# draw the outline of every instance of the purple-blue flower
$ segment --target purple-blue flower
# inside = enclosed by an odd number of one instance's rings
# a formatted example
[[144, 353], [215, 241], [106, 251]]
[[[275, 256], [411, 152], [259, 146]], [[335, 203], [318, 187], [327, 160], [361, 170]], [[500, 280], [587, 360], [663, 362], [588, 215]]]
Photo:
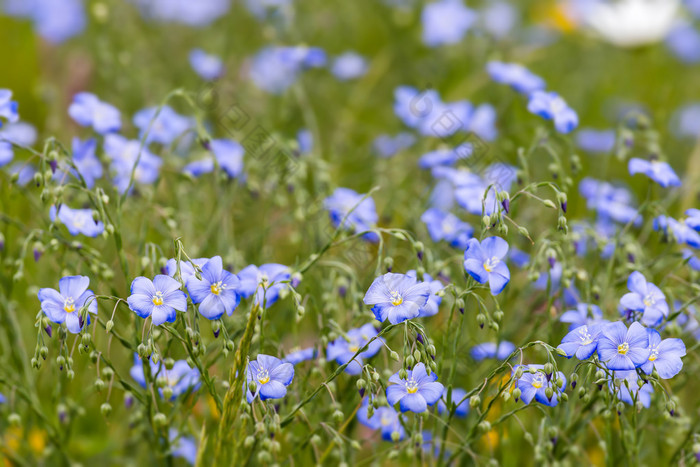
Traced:
[[[375, 204], [373, 198], [359, 194], [353, 190], [346, 188], [337, 188], [332, 195], [324, 199], [324, 207], [329, 213], [332, 223], [336, 228], [340, 227], [342, 221], [342, 228], [347, 229], [356, 233], [366, 231], [375, 227], [378, 220]], [[364, 238], [370, 241], [378, 241], [377, 235], [373, 232], [364, 233]]]
[[245, 299], [255, 294], [255, 302], [261, 305], [264, 303], [266, 308], [272, 305], [278, 300], [280, 293], [288, 287], [287, 281], [289, 281], [291, 274], [289, 267], [280, 264], [268, 263], [260, 266], [250, 265], [241, 270], [237, 275], [240, 281], [239, 292]]
[[[613, 371], [613, 377], [608, 383], [611, 393], [616, 395], [618, 399], [630, 405], [634, 404], [635, 400], [641, 402], [644, 408], [649, 408], [651, 401], [651, 395], [653, 391], [652, 383], [644, 382], [640, 389], [638, 384], [639, 376], [635, 370], [629, 370], [627, 371]], [[615, 380], [618, 380], [619, 388], [616, 390]]]
[[212, 54], [207, 54], [204, 50], [196, 48], [190, 51], [189, 56], [189, 62], [194, 71], [203, 79], [207, 81], [213, 81], [221, 77], [224, 72], [224, 66], [220, 57]]
[[626, 223], [634, 221], [635, 225], [640, 225], [642, 220], [638, 213], [637, 209], [631, 206], [632, 202], [632, 197], [630, 193], [627, 189], [620, 187], [616, 187], [606, 182], [586, 177], [579, 183], [579, 190], [582, 196], [587, 199], [587, 207], [598, 212], [601, 221], [606, 221], [609, 219], [619, 223]]
[[528, 95], [535, 91], [541, 90], [545, 89], [546, 85], [545, 81], [539, 76], [533, 73], [525, 67], [516, 63], [506, 63], [498, 61], [492, 61], [487, 64], [487, 70], [492, 80], [496, 82], [508, 85], [521, 94]]
[[194, 438], [180, 435], [175, 429], [169, 429], [169, 440], [171, 444], [171, 452], [173, 457], [177, 457], [185, 459], [190, 465], [195, 465], [196, 461], [198, 448]]
[[[420, 308], [419, 313], [419, 317], [428, 317], [436, 315], [439, 310], [439, 306], [442, 301], [442, 297], [437, 293], [445, 287], [441, 281], [433, 278], [430, 274], [424, 273], [422, 283], [427, 284], [430, 289], [430, 294], [425, 305]], [[417, 279], [417, 275], [415, 270], [408, 270], [406, 275]]]
[[700, 248], [700, 234], [683, 220], [679, 221], [670, 217], [661, 215], [655, 218], [653, 224], [654, 229], [662, 231], [667, 235], [670, 235], [679, 244], [686, 244], [694, 248]]
[[139, 111], [134, 115], [133, 120], [134, 125], [140, 130], [139, 139], [144, 139], [148, 143], [153, 142], [165, 145], [169, 145], [182, 135], [187, 131], [193, 128], [193, 119], [177, 114], [168, 104], [161, 107], [154, 107], [145, 108]]
[[351, 360], [357, 351], [363, 347], [373, 338], [377, 336], [378, 332], [372, 324], [366, 324], [362, 326], [363, 327], [351, 329], [346, 333], [347, 337], [341, 336], [328, 344], [326, 355], [328, 360], [334, 360], [340, 365], [350, 362], [348, 366], [345, 368], [345, 372], [352, 375], [357, 375], [361, 374], [363, 365], [363, 359], [367, 359], [372, 357], [377, 354], [383, 345], [383, 339], [379, 338], [374, 340], [368, 345], [367, 349], [360, 353], [355, 359]]
[[38, 293], [38, 297], [41, 303], [41, 309], [50, 321], [59, 324], [65, 322], [67, 328], [70, 332], [75, 334], [79, 333], [85, 324], [83, 320], [79, 315], [79, 310], [89, 302], [87, 309], [88, 313], [97, 314], [98, 310], [96, 298], [91, 299], [94, 295], [93, 291], [88, 289], [90, 279], [85, 276], [65, 276], [59, 280], [59, 290], [48, 288], [41, 288]]
[[286, 357], [281, 361], [295, 365], [300, 363], [304, 361], [315, 359], [317, 355], [317, 350], [313, 347], [307, 348], [292, 352], [286, 355]]
[[331, 66], [331, 73], [340, 80], [345, 81], [359, 78], [365, 75], [368, 69], [368, 64], [366, 59], [360, 54], [353, 52], [346, 52], [334, 59]]
[[121, 128], [121, 115], [118, 109], [110, 104], [102, 101], [92, 93], [82, 92], [74, 96], [73, 101], [69, 107], [68, 112], [71, 118], [77, 123], [82, 126], [90, 126], [98, 133], [103, 135], [112, 132], [118, 132]]
[[316, 47], [296, 46], [298, 47], [267, 47], [259, 51], [252, 59], [249, 72], [249, 76], [258, 88], [274, 94], [281, 94], [296, 82], [299, 75], [304, 69], [324, 66], [326, 62], [326, 55], [324, 50]]
[[210, 147], [219, 165], [226, 173], [229, 177], [234, 178], [240, 177], [243, 171], [243, 158], [245, 150], [242, 145], [235, 141], [227, 139], [217, 139], [210, 141]]
[[514, 344], [508, 341], [503, 341], [497, 344], [492, 342], [478, 344], [472, 347], [470, 351], [470, 354], [474, 360], [479, 361], [486, 359], [493, 359], [504, 360], [508, 358], [516, 348]]
[[681, 186], [681, 181], [668, 163], [656, 160], [651, 161], [638, 158], [631, 158], [628, 164], [628, 168], [630, 175], [641, 173], [649, 177], [663, 187], [676, 186]]
[[648, 359], [650, 354], [649, 345], [649, 338], [646, 329], [642, 325], [637, 322], [632, 323], [629, 329], [620, 321], [608, 323], [603, 326], [599, 335], [597, 348], [598, 356], [601, 362], [605, 363], [610, 370], [632, 370], [644, 364]]
[[396, 324], [405, 320], [414, 318], [419, 316], [421, 308], [425, 306], [431, 293], [430, 285], [426, 283], [417, 283], [416, 278], [405, 274], [387, 273], [376, 278], [369, 288], [363, 300], [366, 305], [373, 305], [372, 309], [377, 320], [381, 322], [388, 320], [392, 324]]
[[386, 392], [387, 401], [391, 407], [400, 402], [400, 407], [402, 412], [410, 411], [416, 413], [421, 413], [426, 411], [428, 405], [433, 405], [439, 400], [443, 393], [444, 387], [441, 383], [437, 382], [437, 374], [432, 371], [429, 376], [426, 371], [425, 366], [422, 362], [415, 365], [413, 370], [408, 370], [406, 379], [401, 379], [398, 372], [393, 375], [389, 378], [389, 382], [394, 384], [387, 387]]
[[80, 0], [63, 0], [59, 2], [52, 0], [6, 0], [3, 5], [5, 13], [12, 16], [29, 18], [34, 24], [35, 30], [42, 38], [51, 43], [58, 44], [82, 33], [87, 23], [84, 2]]
[[698, 209], [692, 208], [685, 211], [686, 216], [688, 216], [684, 221], [688, 226], [697, 231], [700, 231], [700, 210]]
[[[550, 375], [545, 374], [543, 365], [533, 364], [523, 366], [525, 370], [520, 378], [516, 381], [515, 385], [521, 392], [520, 397], [525, 404], [530, 404], [533, 399], [542, 404], [552, 407], [558, 405], [559, 399], [559, 393], [565, 389], [566, 385], [566, 378], [562, 372]], [[553, 393], [551, 398], [548, 398], [546, 393], [548, 388], [552, 389]], [[556, 380], [562, 379], [563, 384], [561, 388], [556, 386]], [[520, 365], [514, 368], [513, 373], [514, 375]]]
[[667, 36], [665, 41], [666, 45], [676, 57], [685, 63], [690, 64], [694, 64], [700, 62], [700, 32], [691, 24], [685, 22], [681, 22], [671, 30]]
[[455, 415], [462, 417], [466, 416], [469, 411], [469, 399], [465, 397], [467, 393], [464, 389], [458, 388], [453, 388], [451, 392], [451, 399], [448, 400], [448, 391], [445, 387], [442, 397], [438, 403], [438, 412], [442, 414], [452, 410], [452, 406], [456, 405]]
[[453, 165], [460, 160], [464, 160], [468, 158], [472, 155], [474, 148], [473, 144], [466, 142], [452, 149], [447, 148], [443, 148], [428, 152], [421, 156], [418, 162], [418, 166], [423, 169], [429, 169], [438, 166], [449, 165]]
[[578, 303], [575, 309], [568, 310], [563, 313], [559, 320], [564, 323], [570, 323], [569, 330], [572, 330], [580, 326], [593, 324], [602, 320], [603, 314], [601, 310], [597, 305], [585, 303]]
[[240, 282], [237, 276], [223, 269], [221, 256], [215, 256], [208, 260], [202, 268], [201, 280], [197, 279], [195, 275], [190, 276], [186, 282], [187, 289], [194, 303], [199, 304], [198, 311], [206, 318], [212, 320], [218, 319], [225, 313], [230, 316], [238, 305], [240, 301], [240, 295], [236, 292], [240, 286]]
[[95, 237], [101, 234], [104, 230], [104, 224], [100, 221], [95, 221], [93, 217], [93, 209], [72, 209], [65, 205], [61, 205], [58, 209], [58, 214], [55, 206], [51, 206], [50, 211], [50, 217], [53, 223], [58, 219], [61, 223], [65, 225], [71, 235], [75, 235], [82, 234], [89, 237]]
[[[247, 369], [246, 396], [248, 403], [252, 403], [257, 396], [262, 400], [283, 398], [286, 394], [288, 385], [292, 382], [294, 375], [294, 366], [290, 363], [285, 363], [275, 357], [263, 354], [259, 354], [256, 360], [250, 361]], [[255, 390], [252, 391], [254, 384]]]
[[[190, 277], [195, 277], [195, 269], [189, 261], [182, 260], [180, 263], [180, 276], [183, 282], [187, 283]], [[171, 277], [176, 278], [177, 268], [178, 264], [176, 258], [172, 258], [167, 261], [164, 272]], [[202, 268], [210, 258], [196, 258], [191, 261], [200, 268]]]
[[[18, 102], [12, 100], [12, 91], [5, 89], [0, 89], [0, 117], [5, 118], [8, 122], [12, 123], [16, 123], [19, 119], [18, 108]], [[3, 124], [0, 119], [0, 128]]]
[[[76, 137], [72, 142], [72, 160], [77, 170], [67, 166], [63, 168], [76, 178], [82, 177], [88, 189], [92, 189], [96, 181], [102, 177], [103, 173], [103, 168], [102, 164], [96, 155], [97, 141], [92, 138], [83, 141]], [[58, 172], [55, 176], [63, 178], [64, 174]]]
[[454, 247], [462, 249], [466, 249], [470, 238], [472, 237], [474, 230], [471, 225], [463, 221], [453, 214], [448, 212], [444, 212], [436, 208], [430, 208], [421, 216], [421, 220], [425, 223], [432, 240], [436, 242], [444, 240]]
[[669, 308], [665, 296], [661, 290], [651, 282], [647, 282], [643, 274], [635, 270], [628, 278], [627, 285], [630, 292], [624, 295], [620, 301], [620, 305], [629, 310], [643, 313], [641, 320], [642, 323], [648, 326], [656, 326], [669, 314]]
[[469, 240], [465, 253], [464, 269], [477, 281], [482, 284], [488, 282], [493, 296], [501, 293], [510, 280], [510, 273], [504, 259], [508, 251], [508, 243], [501, 238], [496, 236], [486, 238], [480, 243], [477, 239], [473, 238]]
[[104, 150], [111, 161], [111, 168], [114, 173], [114, 183], [120, 193], [124, 193], [128, 189], [131, 178], [132, 170], [134, 174], [134, 181], [143, 184], [153, 184], [158, 178], [162, 161], [159, 157], [153, 154], [146, 148], [142, 146], [140, 141], [136, 140], [129, 140], [120, 135], [114, 134], [109, 134], [105, 137], [104, 146]]
[[166, 322], [174, 322], [176, 318], [176, 311], [186, 312], [187, 308], [187, 301], [185, 293], [180, 289], [181, 283], [166, 275], [156, 275], [153, 281], [140, 275], [131, 282], [131, 294], [127, 300], [130, 309], [142, 318], [146, 319], [151, 316], [153, 324], [160, 325]]
[[641, 370], [650, 375], [655, 368], [660, 378], [664, 379], [668, 379], [672, 378], [679, 373], [683, 366], [681, 358], [686, 355], [686, 347], [682, 340], [678, 338], [668, 338], [662, 340], [659, 332], [653, 329], [647, 329], [649, 340], [649, 349], [650, 353], [646, 362], [641, 366]]
[[421, 19], [423, 28], [423, 43], [430, 47], [434, 47], [446, 44], [454, 44], [460, 42], [468, 31], [477, 20], [477, 14], [472, 10], [466, 7], [461, 0], [439, 0], [434, 2], [427, 4], [422, 11]]
[[381, 429], [382, 438], [386, 441], [394, 441], [393, 437], [398, 437], [398, 441], [402, 440], [405, 435], [405, 431], [401, 423], [399, 413], [392, 407], [381, 406], [375, 409], [371, 417], [368, 416], [368, 401], [366, 398], [357, 413], [358, 420], [364, 425], [374, 430]]
[[576, 142], [578, 147], [586, 152], [602, 154], [611, 152], [614, 148], [617, 136], [615, 130], [597, 130], [589, 128], [581, 128], [576, 135]]
[[584, 324], [573, 329], [562, 339], [561, 344], [557, 347], [565, 353], [567, 358], [571, 358], [575, 355], [578, 360], [587, 360], [597, 350], [598, 337], [604, 324], [599, 323], [591, 325]]
[[386, 134], [381, 135], [374, 139], [373, 144], [373, 148], [380, 157], [387, 158], [393, 157], [395, 155], [399, 152], [412, 146], [417, 141], [413, 134], [406, 132], [402, 132], [393, 137]]
[[[191, 368], [184, 359], [175, 361], [172, 368], [168, 370], [161, 359], [158, 363], [154, 363], [149, 357], [148, 361], [150, 366], [151, 375], [156, 381], [162, 378], [165, 385], [172, 390], [171, 401], [186, 393], [197, 391], [201, 385], [200, 374], [197, 368]], [[143, 361], [138, 354], [134, 354], [134, 364], [130, 370], [130, 376], [140, 385], [145, 388], [147, 384], [144, 372]], [[162, 387], [159, 390], [161, 397], [165, 396]]]
[[569, 107], [565, 100], [554, 92], [536, 91], [529, 95], [528, 110], [532, 113], [537, 115], [547, 120], [553, 120], [556, 130], [560, 133], [567, 134], [574, 130], [578, 125], [578, 117], [575, 111]]

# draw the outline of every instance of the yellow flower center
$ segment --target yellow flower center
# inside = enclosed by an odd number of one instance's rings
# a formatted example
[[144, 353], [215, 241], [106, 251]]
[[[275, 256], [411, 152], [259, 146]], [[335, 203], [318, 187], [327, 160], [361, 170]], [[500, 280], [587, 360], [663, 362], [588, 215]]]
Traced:
[[483, 263], [483, 268], [488, 272], [492, 272], [492, 271], [497, 265], [500, 261], [497, 257], [494, 256]]
[[657, 355], [653, 354], [651, 354], [648, 360], [652, 362], [653, 362], [657, 359]]
[[65, 299], [64, 304], [64, 311], [67, 313], [71, 313], [75, 311], [75, 306], [73, 298], [68, 297], [70, 298]]
[[260, 384], [265, 384], [269, 382], [270, 380], [269, 374], [268, 370], [264, 369], [262, 369], [258, 371], [257, 379]]
[[223, 290], [225, 287], [222, 283], [221, 281], [215, 283], [210, 286], [211, 293], [215, 295], [219, 295]]
[[623, 343], [619, 345], [618, 346], [618, 353], [622, 355], [626, 355], [629, 350], [629, 344], [626, 342]]
[[415, 380], [412, 379], [406, 382], [406, 389], [409, 394], [413, 394], [417, 392], [418, 390], [418, 385]]
[[155, 295], [154, 295], [152, 299], [152, 303], [157, 306], [159, 306], [163, 305], [163, 294], [161, 291], [157, 291]]
[[357, 345], [353, 344], [350, 345], [349, 346], [349, 351], [353, 353], [357, 352], [359, 349], [359, 348]]
[[391, 304], [394, 306], [398, 306], [402, 304], [403, 303], [403, 299], [399, 293], [395, 291], [394, 291], [390, 293], [391, 300]]

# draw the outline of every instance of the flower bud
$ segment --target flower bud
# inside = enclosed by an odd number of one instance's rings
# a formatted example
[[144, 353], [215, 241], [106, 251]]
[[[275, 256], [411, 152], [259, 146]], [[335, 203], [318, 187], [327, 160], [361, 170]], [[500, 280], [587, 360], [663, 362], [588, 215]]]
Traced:
[[108, 417], [111, 413], [112, 409], [111, 405], [107, 402], [106, 402], [101, 405], [100, 410], [102, 414], [104, 417]]
[[520, 399], [521, 395], [521, 391], [519, 388], [515, 388], [513, 391], [513, 396], [516, 402]]
[[481, 399], [480, 401], [480, 397], [478, 394], [469, 398], [469, 404], [472, 409], [474, 409], [480, 405]]
[[153, 416], [153, 421], [156, 426], [160, 426], [161, 427], [166, 425], [167, 423], [167, 418], [165, 414], [158, 412]]

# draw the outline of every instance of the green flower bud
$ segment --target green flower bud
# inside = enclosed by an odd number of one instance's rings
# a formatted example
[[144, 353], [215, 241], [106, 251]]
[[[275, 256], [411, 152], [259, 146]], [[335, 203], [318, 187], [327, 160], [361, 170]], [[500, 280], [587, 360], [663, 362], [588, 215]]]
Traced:
[[108, 417], [111, 413], [112, 409], [111, 405], [107, 402], [106, 402], [101, 405], [100, 410], [102, 414], [104, 417]]

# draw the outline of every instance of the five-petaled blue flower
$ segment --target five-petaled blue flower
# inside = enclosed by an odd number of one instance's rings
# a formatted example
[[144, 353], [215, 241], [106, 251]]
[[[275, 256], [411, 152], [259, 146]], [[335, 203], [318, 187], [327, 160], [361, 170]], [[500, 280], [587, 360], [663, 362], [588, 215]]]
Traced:
[[317, 355], [317, 350], [313, 347], [307, 348], [295, 351], [288, 354], [286, 356], [282, 361], [288, 363], [295, 365], [304, 361], [315, 359]]
[[[563, 373], [559, 372], [555, 375], [547, 375], [544, 371], [544, 366], [536, 364], [523, 365], [525, 370], [522, 375], [516, 382], [516, 386], [521, 392], [520, 397], [525, 404], [530, 404], [533, 399], [542, 404], [552, 407], [556, 406], [559, 401], [559, 393], [565, 389], [566, 385], [566, 379]], [[551, 398], [547, 397], [547, 389], [552, 388], [553, 393]], [[556, 380], [561, 379], [563, 383], [562, 387], [556, 387]], [[513, 373], [517, 371], [519, 365], [514, 368]]]
[[[11, 123], [15, 123], [19, 120], [18, 107], [17, 101], [12, 101], [12, 91], [5, 89], [0, 89], [0, 117], [4, 117], [6, 119]], [[0, 119], [0, 128], [3, 124]]]
[[260, 266], [250, 265], [241, 270], [238, 274], [240, 282], [239, 292], [245, 299], [255, 294], [255, 299], [256, 303], [262, 305], [266, 308], [274, 304], [278, 299], [281, 292], [287, 290], [288, 284], [291, 274], [289, 267], [280, 264], [272, 263], [268, 263]]
[[530, 112], [548, 120], [553, 120], [557, 131], [564, 134], [569, 133], [575, 129], [578, 125], [578, 117], [575, 111], [569, 107], [565, 100], [555, 92], [535, 91], [529, 96], [528, 109]]
[[405, 274], [387, 273], [376, 278], [369, 288], [363, 300], [366, 305], [374, 305], [372, 309], [377, 320], [381, 322], [388, 320], [392, 325], [419, 316], [421, 308], [425, 306], [431, 293], [429, 283], [417, 283], [416, 278]]
[[496, 82], [508, 85], [521, 94], [528, 95], [535, 91], [543, 90], [546, 86], [545, 81], [540, 77], [521, 65], [516, 63], [507, 63], [496, 61], [492, 61], [487, 64], [487, 70], [491, 78]]
[[363, 76], [367, 72], [368, 68], [367, 60], [360, 54], [353, 52], [346, 52], [334, 59], [331, 68], [331, 73], [340, 80], [345, 81], [355, 79]]
[[463, 4], [462, 0], [441, 0], [427, 4], [422, 11], [421, 19], [423, 28], [423, 42], [430, 47], [434, 47], [446, 44], [454, 44], [460, 42], [467, 32], [477, 20], [477, 14]]
[[455, 411], [455, 415], [462, 417], [467, 415], [469, 411], [469, 398], [465, 398], [467, 393], [464, 389], [458, 388], [453, 388], [451, 392], [451, 398], [448, 400], [448, 389], [445, 387], [442, 397], [438, 403], [438, 412], [442, 414], [452, 409], [453, 405], [456, 406]]
[[477, 239], [473, 238], [469, 240], [465, 253], [464, 269], [477, 281], [482, 284], [488, 282], [493, 296], [501, 293], [510, 280], [510, 272], [504, 260], [509, 248], [508, 243], [501, 238], [496, 236], [486, 238], [480, 244]]
[[39, 290], [38, 297], [41, 303], [41, 309], [50, 321], [59, 324], [65, 322], [67, 327], [70, 332], [76, 334], [80, 332], [85, 323], [83, 318], [79, 314], [80, 309], [88, 303], [87, 308], [88, 313], [97, 314], [98, 309], [96, 299], [92, 298], [94, 295], [93, 291], [88, 289], [90, 279], [85, 276], [65, 276], [59, 280], [59, 290], [48, 288], [43, 288]]
[[628, 164], [628, 168], [630, 175], [641, 173], [649, 177], [663, 187], [676, 186], [681, 186], [681, 181], [669, 164], [666, 162], [655, 160], [650, 161], [638, 158], [631, 158]]
[[63, 172], [56, 172], [54, 178], [61, 180], [65, 177], [65, 171], [77, 178], [82, 177], [88, 189], [93, 189], [96, 180], [101, 178], [103, 174], [103, 167], [100, 161], [95, 154], [97, 147], [97, 142], [93, 137], [83, 142], [78, 138], [73, 138], [72, 145], [72, 160], [77, 170], [65, 164], [63, 168]]
[[412, 371], [408, 369], [406, 379], [401, 379], [398, 372], [393, 375], [389, 378], [389, 382], [394, 383], [386, 388], [386, 395], [388, 403], [393, 407], [398, 401], [402, 412], [409, 411], [416, 413], [421, 413], [426, 411], [428, 405], [433, 405], [439, 400], [443, 393], [444, 387], [441, 383], [437, 382], [437, 374], [432, 371], [429, 376], [426, 371], [425, 366], [422, 362], [415, 365]]
[[447, 241], [452, 246], [458, 248], [466, 249], [469, 240], [472, 236], [474, 231], [473, 227], [460, 219], [455, 215], [451, 213], [442, 211], [436, 208], [430, 208], [425, 211], [421, 217], [421, 221], [425, 223], [432, 240], [436, 242], [443, 240]]
[[92, 126], [95, 131], [100, 134], [105, 134], [119, 131], [121, 127], [121, 116], [119, 110], [110, 104], [101, 101], [98, 97], [93, 94], [85, 92], [81, 92], [74, 96], [73, 101], [69, 107], [68, 112], [71, 118], [77, 123], [82, 126]]
[[[631, 405], [635, 403], [635, 400], [642, 403], [643, 407], [648, 408], [651, 402], [651, 395], [653, 391], [652, 383], [644, 382], [640, 388], [638, 384], [639, 376], [635, 370], [628, 370], [626, 371], [614, 371], [613, 376], [608, 383], [611, 393], [615, 394], [619, 400]], [[619, 389], [615, 388], [619, 385]]]
[[[256, 360], [250, 361], [247, 370], [246, 398], [250, 404], [259, 394], [260, 400], [273, 399], [278, 399], [284, 397], [287, 391], [287, 386], [292, 382], [294, 375], [294, 366], [290, 363], [285, 363], [275, 357], [263, 354], [259, 354]], [[254, 385], [256, 391], [252, 391]]]
[[[425, 305], [420, 308], [419, 313], [419, 317], [428, 317], [436, 315], [439, 310], [439, 306], [442, 301], [442, 297], [437, 293], [445, 288], [443, 284], [440, 280], [433, 279], [431, 275], [424, 273], [422, 282], [429, 285], [430, 290], [430, 294]], [[405, 275], [416, 278], [416, 270], [409, 270]]]
[[563, 338], [561, 344], [557, 347], [565, 353], [567, 358], [571, 358], [575, 355], [578, 360], [586, 360], [596, 351], [598, 343], [598, 338], [604, 325], [603, 322], [591, 325], [585, 324], [574, 328]]
[[134, 125], [140, 130], [139, 139], [145, 138], [146, 143], [155, 142], [165, 145], [169, 145], [188, 130], [193, 127], [193, 120], [177, 113], [170, 107], [165, 105], [160, 108], [156, 107], [145, 108], [139, 111], [134, 115], [133, 120]]
[[472, 358], [477, 361], [481, 361], [487, 359], [493, 359], [504, 360], [508, 358], [516, 348], [514, 344], [508, 341], [503, 341], [498, 344], [491, 342], [484, 343], [473, 346], [470, 351]]
[[230, 316], [238, 305], [240, 301], [240, 296], [237, 292], [240, 282], [237, 276], [223, 269], [221, 256], [215, 256], [207, 261], [202, 268], [201, 276], [202, 280], [193, 275], [188, 278], [186, 285], [193, 302], [199, 305], [199, 312], [206, 318], [212, 320], [218, 319], [225, 313]]
[[364, 425], [374, 430], [381, 429], [382, 438], [386, 441], [394, 441], [395, 436], [398, 442], [403, 439], [405, 435], [405, 431], [399, 417], [399, 413], [392, 407], [381, 406], [375, 409], [371, 417], [368, 416], [368, 410], [369, 404], [366, 398], [357, 413], [358, 420]]
[[361, 374], [363, 366], [363, 359], [367, 359], [377, 354], [383, 345], [383, 339], [379, 338], [372, 341], [365, 350], [352, 360], [352, 357], [372, 339], [377, 336], [378, 332], [372, 324], [366, 324], [359, 328], [351, 329], [347, 332], [347, 340], [345, 336], [339, 337], [328, 344], [327, 355], [327, 360], [335, 360], [338, 364], [342, 365], [350, 362], [345, 369], [345, 372], [352, 375], [357, 375]]
[[204, 50], [196, 48], [190, 51], [189, 56], [189, 61], [192, 68], [201, 78], [207, 81], [212, 81], [221, 77], [224, 72], [224, 66], [222, 60], [218, 56], [211, 54], [207, 54]]
[[630, 274], [627, 284], [628, 288], [631, 292], [626, 294], [621, 298], [620, 303], [625, 309], [643, 313], [641, 320], [642, 323], [648, 326], [656, 326], [669, 314], [669, 308], [665, 296], [661, 290], [651, 282], [647, 282], [644, 276], [640, 272], [636, 271]]
[[649, 343], [649, 338], [646, 330], [642, 325], [637, 322], [632, 323], [628, 330], [622, 321], [615, 321], [617, 322], [608, 323], [603, 326], [598, 338], [597, 350], [600, 361], [605, 363], [610, 370], [632, 370], [642, 365], [647, 362], [650, 354]]
[[667, 235], [672, 234], [673, 239], [679, 244], [686, 244], [694, 248], [700, 248], [700, 234], [683, 220], [679, 221], [670, 217], [661, 215], [655, 218], [653, 224], [654, 229], [662, 231]]
[[[169, 387], [172, 391], [171, 401], [185, 393], [197, 391], [201, 385], [200, 374], [197, 368], [191, 368], [185, 360], [179, 360], [175, 361], [171, 369], [168, 370], [161, 359], [157, 364], [148, 358], [151, 374], [156, 381], [162, 379], [163, 384], [159, 390], [161, 397], [163, 397], [163, 387]], [[130, 370], [130, 374], [133, 379], [144, 388], [147, 386], [143, 365], [143, 361], [138, 354], [134, 354], [134, 364]]]
[[104, 224], [100, 221], [95, 221], [93, 217], [93, 210], [89, 209], [72, 209], [65, 205], [61, 205], [57, 211], [55, 206], [50, 207], [50, 217], [53, 223], [58, 218], [61, 223], [65, 225], [71, 235], [75, 235], [82, 234], [89, 237], [95, 237], [104, 231]]
[[138, 277], [133, 280], [131, 286], [131, 294], [127, 300], [130, 309], [142, 318], [146, 319], [151, 316], [153, 324], [160, 325], [166, 322], [174, 322], [176, 318], [176, 311], [187, 311], [187, 301], [185, 293], [180, 288], [180, 282], [166, 275], [156, 275], [153, 281], [143, 276]]
[[[375, 227], [378, 217], [374, 201], [371, 197], [359, 194], [353, 190], [346, 188], [337, 188], [331, 196], [327, 197], [324, 201], [324, 207], [328, 210], [332, 223], [336, 228], [341, 227], [353, 231], [357, 233], [367, 231]], [[378, 241], [378, 236], [373, 232], [367, 232], [362, 236], [367, 240], [375, 242]]]
[[561, 315], [560, 322], [566, 323], [570, 323], [569, 330], [573, 330], [577, 327], [602, 321], [603, 315], [601, 310], [597, 305], [585, 303], [578, 303], [575, 309], [568, 310]]
[[189, 464], [194, 466], [196, 462], [198, 448], [194, 438], [186, 436], [182, 436], [174, 429], [169, 429], [169, 440], [171, 444], [171, 453], [173, 457], [177, 457], [185, 459]]
[[650, 353], [648, 359], [640, 368], [647, 374], [651, 374], [655, 368], [660, 378], [665, 379], [670, 379], [679, 373], [683, 365], [681, 358], [686, 355], [686, 347], [682, 340], [678, 338], [668, 338], [662, 340], [659, 332], [653, 329], [647, 329], [649, 340], [649, 349]]

